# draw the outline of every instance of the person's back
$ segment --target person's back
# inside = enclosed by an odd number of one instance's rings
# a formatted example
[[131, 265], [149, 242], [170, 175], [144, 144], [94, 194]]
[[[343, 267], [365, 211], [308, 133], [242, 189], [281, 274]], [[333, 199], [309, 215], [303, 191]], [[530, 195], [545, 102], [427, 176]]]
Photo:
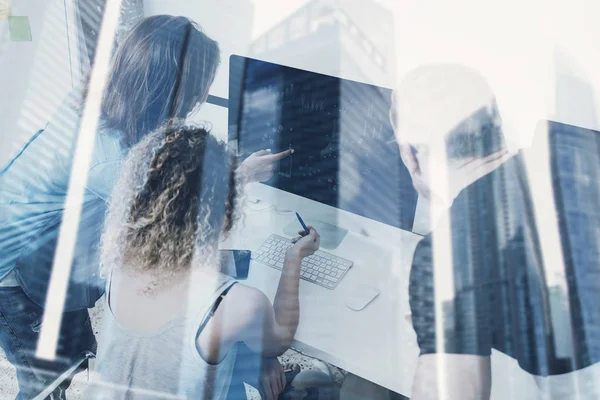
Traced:
[[[122, 277], [121, 288], [114, 289], [114, 293], [127, 297], [113, 302], [121, 308], [110, 307], [113, 296], [113, 281], [107, 291], [103, 327], [98, 354], [98, 363], [95, 371], [101, 378], [90, 385], [85, 398], [127, 399], [132, 398], [193, 398], [218, 399], [225, 398], [231, 381], [237, 346], [233, 346], [217, 363], [210, 363], [201, 356], [195, 345], [199, 328], [207, 319], [210, 310], [222, 293], [236, 283], [232, 278], [218, 274], [204, 275], [186, 284], [179, 284], [157, 297], [149, 297], [131, 288], [134, 283], [132, 277]], [[139, 317], [134, 318], [131, 312]]]
[[[51, 264], [65, 207], [71, 169], [80, 120], [81, 94], [78, 89], [64, 100], [46, 127], [31, 138], [21, 151], [13, 158], [0, 175], [0, 276], [0, 280], [14, 269], [19, 283], [25, 290], [29, 297], [40, 306], [44, 306], [47, 284], [51, 270], [42, 266]], [[107, 168], [115, 172], [124, 152], [119, 142], [119, 132], [101, 127], [95, 136], [94, 151], [92, 155], [87, 184], [84, 193], [82, 210], [74, 259], [75, 263], [86, 267], [72, 270], [90, 273], [71, 277], [71, 286], [67, 300], [66, 309], [74, 309], [92, 306], [101, 293], [102, 282], [95, 280], [92, 286], [87, 281], [96, 270], [97, 258], [96, 250], [101, 231], [102, 222], [106, 209], [106, 203], [115, 174], [106, 173]], [[73, 286], [85, 285], [89, 287], [79, 290]], [[94, 293], [86, 293], [93, 285], [96, 289]]]

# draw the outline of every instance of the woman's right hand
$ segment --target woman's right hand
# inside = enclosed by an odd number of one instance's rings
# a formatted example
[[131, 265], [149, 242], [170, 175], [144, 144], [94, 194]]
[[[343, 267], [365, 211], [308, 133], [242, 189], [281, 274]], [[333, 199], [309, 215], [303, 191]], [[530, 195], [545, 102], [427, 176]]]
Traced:
[[261, 150], [253, 153], [241, 163], [237, 170], [236, 174], [242, 183], [259, 182], [263, 182], [270, 179], [276, 169], [277, 162], [293, 154], [294, 150], [290, 149], [274, 154], [271, 152], [271, 148], [266, 150]]
[[306, 226], [309, 230], [308, 234], [303, 230], [298, 232], [300, 236], [292, 239], [293, 246], [288, 249], [288, 253], [294, 254], [300, 258], [304, 258], [313, 254], [319, 249], [320, 243], [320, 236], [315, 229], [311, 226]]

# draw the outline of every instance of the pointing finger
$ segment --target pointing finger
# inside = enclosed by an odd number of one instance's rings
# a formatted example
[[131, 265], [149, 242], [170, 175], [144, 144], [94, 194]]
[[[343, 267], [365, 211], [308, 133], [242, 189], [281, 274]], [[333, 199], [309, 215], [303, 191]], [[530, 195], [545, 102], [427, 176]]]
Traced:
[[278, 153], [264, 156], [267, 157], [268, 157], [270, 161], [277, 161], [282, 159], [292, 154], [293, 154], [294, 150], [293, 149], [289, 149]]
[[264, 150], [260, 150], [254, 153], [253, 154], [257, 156], [261, 156], [270, 155], [271, 153], [271, 149], [262, 149]]

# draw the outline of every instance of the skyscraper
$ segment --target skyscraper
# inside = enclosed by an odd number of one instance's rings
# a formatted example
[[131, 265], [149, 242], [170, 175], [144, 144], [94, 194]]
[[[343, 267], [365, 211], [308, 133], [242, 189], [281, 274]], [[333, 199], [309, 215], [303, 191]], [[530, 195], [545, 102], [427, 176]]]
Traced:
[[598, 302], [600, 294], [600, 132], [554, 122], [549, 122], [549, 140], [553, 190], [557, 209], [561, 242], [566, 272], [573, 331], [574, 363], [576, 368], [580, 368], [600, 359], [600, 307]]
[[[371, 0], [312, 0], [254, 41], [251, 47], [251, 56], [274, 62], [279, 62], [299, 68], [313, 70], [330, 75], [367, 82], [389, 82], [390, 87], [395, 76], [395, 56], [393, 14], [378, 2]], [[365, 10], [368, 10], [368, 17], [365, 17]]]
[[[455, 332], [463, 338], [459, 343], [466, 347], [477, 349], [493, 347], [502, 352], [517, 357], [522, 368], [540, 375], [546, 375], [555, 369], [556, 363], [548, 292], [538, 238], [523, 160], [520, 156], [515, 156], [499, 168], [471, 185], [456, 199], [452, 208], [451, 223], [455, 295]], [[468, 352], [468, 349], [454, 349], [458, 352]]]

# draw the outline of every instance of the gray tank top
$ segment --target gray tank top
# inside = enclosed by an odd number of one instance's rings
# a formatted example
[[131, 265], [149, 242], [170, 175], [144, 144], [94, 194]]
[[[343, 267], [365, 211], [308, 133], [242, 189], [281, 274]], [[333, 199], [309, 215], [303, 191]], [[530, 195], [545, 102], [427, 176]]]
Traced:
[[221, 274], [204, 282], [190, 294], [187, 308], [161, 327], [153, 330], [138, 330], [125, 327], [117, 321], [109, 306], [110, 282], [108, 282], [105, 304], [105, 316], [100, 336], [95, 372], [82, 398], [89, 399], [220, 399], [225, 399], [228, 393], [237, 351], [237, 345], [232, 347], [226, 356], [216, 365], [209, 364], [199, 354], [196, 347], [196, 339], [199, 329], [211, 315], [211, 310], [221, 295], [236, 282], [231, 278]]

